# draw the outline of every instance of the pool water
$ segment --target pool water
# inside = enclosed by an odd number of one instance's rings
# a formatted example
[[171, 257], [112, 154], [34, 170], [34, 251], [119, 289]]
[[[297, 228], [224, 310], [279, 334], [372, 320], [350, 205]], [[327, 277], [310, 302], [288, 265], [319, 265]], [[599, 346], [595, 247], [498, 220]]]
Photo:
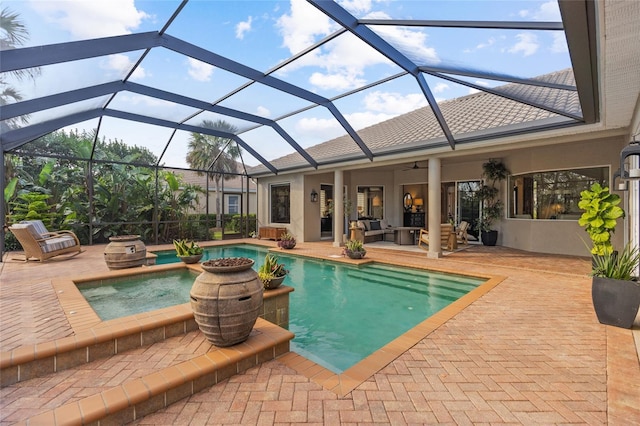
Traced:
[[[296, 289], [290, 294], [290, 330], [296, 335], [290, 346], [292, 350], [337, 373], [344, 371], [484, 282], [484, 279], [378, 264], [355, 266], [336, 262], [291, 256], [277, 252], [278, 259], [291, 271], [283, 283]], [[103, 320], [188, 302], [190, 289], [195, 278], [192, 272], [170, 272], [157, 275], [148, 283], [147, 277], [133, 278], [129, 281], [99, 286], [80, 286], [81, 291]], [[242, 245], [207, 249], [203, 259], [242, 256], [254, 259], [256, 271], [268, 251], [260, 247]], [[179, 261], [173, 251], [159, 254], [159, 263]], [[155, 299], [168, 299], [164, 303]]]

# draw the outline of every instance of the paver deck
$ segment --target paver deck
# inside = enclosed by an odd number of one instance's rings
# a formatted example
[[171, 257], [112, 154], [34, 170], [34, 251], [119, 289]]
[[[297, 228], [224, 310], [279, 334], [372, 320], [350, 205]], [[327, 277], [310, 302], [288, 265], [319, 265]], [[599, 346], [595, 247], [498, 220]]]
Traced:
[[[427, 259], [425, 254], [370, 248], [367, 257], [376, 260], [488, 275], [501, 275], [507, 278], [343, 397], [337, 395], [297, 371], [295, 353], [264, 363], [136, 421], [137, 424], [329, 424], [348, 423], [435, 424], [640, 424], [640, 328], [625, 330], [599, 324], [592, 309], [590, 296], [589, 259], [535, 254], [498, 247], [473, 246], [440, 259]], [[5, 259], [0, 277], [0, 349], [4, 351], [74, 335], [50, 283], [53, 278], [88, 275], [107, 271], [103, 258], [103, 247], [93, 246], [77, 257], [67, 261], [26, 264]], [[0, 421], [3, 425], [26, 420], [47, 407], [52, 407], [93, 394], [95, 389], [148, 373], [153, 369], [184, 358], [185, 349], [200, 355], [209, 348], [198, 331], [108, 359], [0, 389]], [[329, 243], [299, 243], [294, 253], [325, 257], [341, 253]], [[378, 318], [373, 311], [369, 323], [391, 319]], [[251, 240], [256, 243], [275, 246], [272, 242]]]

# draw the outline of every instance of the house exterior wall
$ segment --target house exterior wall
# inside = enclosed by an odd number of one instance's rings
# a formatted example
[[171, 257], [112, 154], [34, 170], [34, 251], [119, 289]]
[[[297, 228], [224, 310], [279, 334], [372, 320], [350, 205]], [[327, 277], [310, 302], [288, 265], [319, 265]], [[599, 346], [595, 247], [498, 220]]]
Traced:
[[[612, 175], [618, 169], [619, 152], [627, 142], [624, 137], [618, 137], [559, 145], [553, 145], [522, 150], [508, 151], [501, 158], [512, 174], [517, 174], [541, 171], [598, 166], [609, 166], [609, 184], [612, 190]], [[589, 256], [589, 251], [587, 247], [591, 245], [588, 235], [583, 228], [579, 226], [577, 220], [512, 219], [503, 217], [499, 225], [499, 245], [535, 252]], [[621, 220], [618, 226], [618, 232], [613, 235], [614, 246], [621, 247], [624, 243], [624, 226]], [[502, 182], [501, 199], [506, 200], [507, 182]], [[623, 193], [617, 192], [621, 197]]]
[[[477, 180], [481, 178], [482, 164], [490, 158], [501, 159], [513, 175], [534, 172], [600, 166], [609, 166], [609, 183], [619, 164], [619, 152], [629, 142], [627, 137], [615, 137], [516, 149], [507, 147], [494, 152], [488, 151], [480, 155], [459, 152], [459, 157], [452, 156], [442, 159], [441, 182]], [[259, 226], [285, 226], [301, 241], [320, 241], [320, 203], [311, 203], [310, 196], [312, 189], [319, 193], [321, 184], [333, 184], [333, 172], [313, 172], [260, 178], [258, 193]], [[535, 252], [587, 256], [589, 252], [587, 246], [590, 242], [588, 236], [575, 220], [511, 219], [506, 217], [506, 207], [502, 219], [496, 226], [499, 232], [498, 245]], [[402, 186], [427, 182], [427, 169], [411, 170], [406, 171], [400, 170], [377, 169], [373, 167], [365, 169], [354, 169], [343, 173], [348, 198], [354, 201], [349, 221], [358, 218], [355, 203], [358, 186], [384, 186], [384, 219], [396, 226], [402, 225]], [[291, 186], [291, 224], [273, 224], [269, 222], [269, 184], [289, 182]], [[621, 220], [614, 238], [615, 247], [622, 247], [625, 239], [624, 225]], [[506, 201], [508, 194], [507, 181], [502, 181], [500, 199]]]
[[[311, 187], [306, 191], [304, 175], [300, 174], [284, 174], [276, 176], [260, 178], [258, 181], [258, 198], [257, 202], [258, 212], [258, 227], [269, 226], [284, 227], [300, 241], [305, 241], [304, 237], [305, 211], [309, 210], [310, 198]], [[270, 199], [270, 186], [273, 184], [286, 184], [287, 182], [290, 186], [290, 223], [288, 224], [271, 222]], [[316, 187], [316, 191], [320, 190]]]

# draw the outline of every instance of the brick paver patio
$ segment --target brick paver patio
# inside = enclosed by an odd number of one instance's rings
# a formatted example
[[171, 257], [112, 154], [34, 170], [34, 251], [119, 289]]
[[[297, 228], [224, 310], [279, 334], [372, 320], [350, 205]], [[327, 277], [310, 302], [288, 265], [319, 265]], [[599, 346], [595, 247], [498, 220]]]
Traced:
[[[534, 254], [497, 247], [474, 246], [441, 259], [426, 259], [426, 254], [376, 249], [369, 249], [367, 257], [400, 263], [507, 277], [501, 283], [342, 398], [297, 372], [290, 355], [269, 361], [136, 421], [136, 424], [357, 424], [374, 422], [388, 424], [640, 424], [640, 364], [638, 360], [640, 329], [624, 330], [598, 324], [590, 304], [589, 259]], [[5, 424], [24, 421], [44, 410], [94, 394], [99, 389], [122, 382], [184, 357], [183, 352], [204, 353], [209, 348], [198, 331], [58, 373], [1, 388], [0, 423]], [[51, 277], [78, 276], [106, 270], [101, 247], [92, 247], [71, 261], [24, 264], [5, 259], [0, 277], [0, 343], [2, 352], [74, 334], [51, 286]], [[306, 243], [294, 249], [300, 254], [313, 253], [322, 256], [341, 252], [327, 243]], [[370, 325], [393, 319], [379, 317], [372, 311]]]

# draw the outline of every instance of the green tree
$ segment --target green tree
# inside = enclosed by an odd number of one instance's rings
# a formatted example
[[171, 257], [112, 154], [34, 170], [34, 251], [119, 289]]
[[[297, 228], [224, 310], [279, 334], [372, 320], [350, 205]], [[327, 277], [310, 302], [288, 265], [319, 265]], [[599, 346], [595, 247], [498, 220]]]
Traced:
[[[19, 18], [19, 14], [10, 11], [7, 7], [0, 9], [0, 50], [5, 50], [14, 49], [23, 45], [29, 38], [29, 31]], [[22, 96], [18, 90], [9, 83], [9, 78], [13, 78], [19, 81], [26, 79], [30, 79], [34, 80], [41, 72], [40, 68], [30, 68], [13, 71], [0, 75], [0, 107], [11, 102], [16, 102], [22, 100]], [[23, 116], [5, 120], [3, 124], [10, 128], [14, 128], [18, 127], [20, 123], [27, 124], [29, 116], [24, 114]]]
[[[233, 174], [238, 172], [238, 165], [237, 160], [241, 154], [240, 148], [230, 139], [196, 133], [192, 133], [189, 140], [188, 151], [186, 158], [187, 163], [194, 169], [207, 171], [208, 179], [214, 182], [215, 186], [215, 197], [216, 227], [221, 227], [221, 213], [220, 184], [223, 178], [227, 180], [234, 178]], [[219, 120], [215, 122], [208, 120], [204, 120], [201, 124], [202, 127], [233, 133], [237, 133], [237, 128], [223, 120]], [[204, 173], [198, 172], [199, 176]]]

